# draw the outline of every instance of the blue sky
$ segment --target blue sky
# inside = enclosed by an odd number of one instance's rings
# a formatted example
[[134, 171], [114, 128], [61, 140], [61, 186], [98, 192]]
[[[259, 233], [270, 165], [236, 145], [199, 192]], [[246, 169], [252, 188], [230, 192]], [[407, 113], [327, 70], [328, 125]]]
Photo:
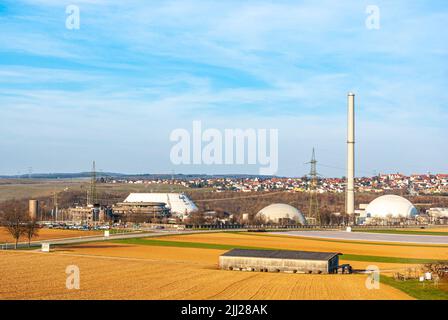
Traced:
[[[0, 6], [0, 174], [26, 173], [31, 166], [34, 172], [71, 172], [88, 170], [94, 158], [101, 170], [119, 172], [258, 173], [258, 165], [239, 166], [173, 165], [170, 161], [170, 132], [177, 128], [191, 129], [193, 120], [201, 120], [204, 128], [262, 128], [279, 130], [279, 175], [302, 175], [307, 172], [312, 146], [316, 148], [317, 160], [326, 165], [318, 168], [323, 176], [344, 176], [346, 128], [346, 93], [353, 90], [357, 96], [357, 176], [382, 172], [448, 172], [448, 42], [446, 31], [448, 8], [446, 1], [213, 1], [183, 0], [175, 1], [37, 0], [33, 1], [1, 1]], [[80, 7], [80, 30], [70, 30], [65, 27], [65, 7], [71, 3]], [[377, 5], [380, 10], [380, 30], [370, 30], [365, 27], [367, 5]]]

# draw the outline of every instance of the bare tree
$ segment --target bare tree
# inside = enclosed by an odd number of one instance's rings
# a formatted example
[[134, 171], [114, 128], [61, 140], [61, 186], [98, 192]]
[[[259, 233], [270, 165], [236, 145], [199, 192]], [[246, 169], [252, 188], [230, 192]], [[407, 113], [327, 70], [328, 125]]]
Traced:
[[39, 232], [39, 228], [38, 225], [35, 220], [30, 220], [25, 224], [24, 229], [24, 233], [26, 236], [28, 240], [28, 247], [30, 247], [30, 244], [33, 237], [37, 237]]
[[196, 225], [200, 225], [205, 223], [205, 219], [204, 214], [205, 213], [197, 211], [199, 212], [194, 212], [190, 215], [189, 222], [192, 224]]
[[428, 271], [438, 275], [442, 280], [447, 281], [448, 281], [448, 262], [443, 261], [439, 261], [441, 262], [429, 263], [424, 265], [424, 269]]
[[21, 202], [17, 202], [14, 200], [3, 203], [1, 211], [2, 211], [2, 224], [13, 238], [15, 242], [15, 248], [16, 250], [21, 235], [25, 234], [25, 223], [29, 220], [28, 216], [28, 212], [27, 208], [25, 204]]

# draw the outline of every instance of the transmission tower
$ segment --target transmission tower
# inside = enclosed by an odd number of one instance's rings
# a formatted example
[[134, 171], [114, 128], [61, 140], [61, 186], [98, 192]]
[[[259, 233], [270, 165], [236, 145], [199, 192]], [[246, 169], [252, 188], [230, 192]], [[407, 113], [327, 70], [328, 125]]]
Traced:
[[313, 148], [311, 161], [307, 163], [311, 165], [309, 176], [310, 178], [310, 182], [308, 186], [310, 197], [308, 217], [313, 218], [318, 226], [321, 222], [318, 204], [317, 193], [318, 178], [317, 167], [317, 161], [315, 157], [315, 152], [314, 148]]
[[419, 194], [417, 190], [416, 192], [414, 185], [412, 181], [410, 181], [408, 182], [407, 193], [411, 196], [418, 196]]
[[93, 161], [91, 176], [90, 193], [90, 199], [89, 199], [91, 203], [90, 204], [94, 205], [97, 203], [97, 199], [96, 180], [96, 176], [95, 161]]
[[174, 192], [173, 188], [174, 190], [174, 170], [172, 170], [171, 173], [171, 180], [170, 184], [171, 184], [170, 188], [170, 192], [172, 193]]

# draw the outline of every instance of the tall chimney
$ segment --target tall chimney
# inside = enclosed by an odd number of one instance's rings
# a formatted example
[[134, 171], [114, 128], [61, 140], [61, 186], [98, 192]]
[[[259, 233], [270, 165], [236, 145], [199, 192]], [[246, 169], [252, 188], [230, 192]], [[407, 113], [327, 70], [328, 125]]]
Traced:
[[355, 120], [354, 115], [355, 101], [354, 103], [355, 95], [352, 93], [348, 93], [348, 122], [347, 145], [347, 176], [346, 199], [346, 213], [354, 217], [355, 204], [354, 197], [354, 170], [355, 164], [354, 155], [355, 133]]

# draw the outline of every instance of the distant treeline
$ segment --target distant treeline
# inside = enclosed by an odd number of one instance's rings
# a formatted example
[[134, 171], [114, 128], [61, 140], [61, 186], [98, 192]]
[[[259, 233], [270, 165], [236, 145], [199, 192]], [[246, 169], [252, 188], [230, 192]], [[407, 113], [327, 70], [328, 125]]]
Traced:
[[[266, 176], [258, 175], [236, 174], [218, 175], [196, 174], [151, 174], [147, 173], [143, 174], [129, 174], [105, 172], [96, 172], [96, 177], [101, 178], [132, 179], [152, 180], [155, 179], [167, 179], [186, 180], [202, 178], [204, 179], [221, 178], [248, 179], [246, 178], [256, 178], [265, 179], [272, 178], [284, 178], [277, 176]], [[38, 173], [14, 175], [0, 175], [0, 179], [65, 179], [86, 178], [90, 178], [93, 174], [90, 172], [81, 172], [77, 173]]]

